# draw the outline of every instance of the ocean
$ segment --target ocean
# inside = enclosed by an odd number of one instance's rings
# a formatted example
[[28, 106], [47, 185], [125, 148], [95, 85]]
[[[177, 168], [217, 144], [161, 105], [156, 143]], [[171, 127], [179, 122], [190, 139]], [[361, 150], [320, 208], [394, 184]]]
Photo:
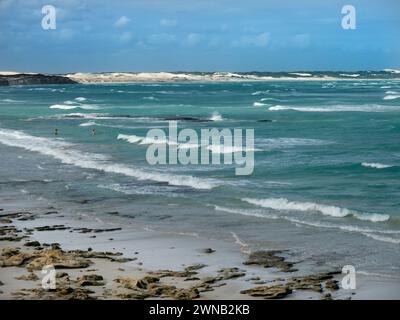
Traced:
[[[313, 270], [354, 264], [356, 271], [400, 277], [400, 75], [383, 78], [359, 79], [350, 74], [346, 80], [295, 80], [208, 82], [103, 83], [94, 84], [46, 85], [0, 87], [0, 201], [26, 201], [55, 203], [71, 216], [88, 212], [126, 224], [135, 223], [166, 231], [237, 242], [246, 250], [267, 249], [286, 249], [294, 261]], [[235, 176], [235, 164], [219, 165], [149, 165], [145, 157], [149, 145], [145, 138], [149, 129], [167, 129], [171, 119], [178, 119], [178, 130], [189, 128], [199, 132], [203, 128], [254, 129], [255, 167], [252, 176]], [[118, 210], [119, 216], [106, 215]]]

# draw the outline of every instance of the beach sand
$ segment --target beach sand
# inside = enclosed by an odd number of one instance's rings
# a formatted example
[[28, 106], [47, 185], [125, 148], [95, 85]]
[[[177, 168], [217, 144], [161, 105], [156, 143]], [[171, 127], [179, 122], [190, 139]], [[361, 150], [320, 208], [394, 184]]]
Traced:
[[[122, 224], [112, 217], [106, 221], [85, 215], [72, 217], [52, 207], [42, 208], [22, 208], [17, 204], [4, 206], [0, 213], [0, 299], [192, 299], [368, 299], [398, 299], [399, 281], [361, 274], [357, 279], [357, 290], [345, 290], [340, 288], [341, 273], [334, 270], [323, 274], [301, 276], [295, 270], [296, 264], [292, 265], [278, 252], [264, 252], [259, 256], [249, 255], [240, 243], [211, 240], [192, 235], [161, 232], [136, 224]], [[41, 272], [42, 266], [54, 264], [57, 273], [55, 290], [42, 289], [41, 282], [44, 276]], [[252, 259], [259, 263], [250, 263]]]

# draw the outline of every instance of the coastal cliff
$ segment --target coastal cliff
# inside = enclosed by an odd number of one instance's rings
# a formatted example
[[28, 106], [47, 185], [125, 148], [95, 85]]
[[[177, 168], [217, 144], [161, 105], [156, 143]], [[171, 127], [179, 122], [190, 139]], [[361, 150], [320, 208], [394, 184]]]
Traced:
[[19, 85], [26, 85], [49, 84], [72, 84], [76, 83], [75, 81], [63, 76], [53, 75], [47, 75], [38, 73], [36, 74], [26, 74], [22, 73], [20, 74], [0, 75], [0, 86]]

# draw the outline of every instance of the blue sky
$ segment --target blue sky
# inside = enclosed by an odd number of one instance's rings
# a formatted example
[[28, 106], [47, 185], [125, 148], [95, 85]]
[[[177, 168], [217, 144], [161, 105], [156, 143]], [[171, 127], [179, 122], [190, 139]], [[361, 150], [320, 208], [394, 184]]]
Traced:
[[[396, 0], [278, 0], [111, 0], [0, 0], [0, 70], [26, 71], [58, 73], [73, 72], [130, 71], [294, 71], [311, 70], [380, 70], [386, 68], [400, 68], [400, 1]], [[57, 13], [57, 30], [43, 30], [41, 26], [42, 16], [41, 7], [49, 4], [55, 6]], [[356, 30], [344, 30], [341, 26], [341, 9], [346, 3], [356, 7]]]

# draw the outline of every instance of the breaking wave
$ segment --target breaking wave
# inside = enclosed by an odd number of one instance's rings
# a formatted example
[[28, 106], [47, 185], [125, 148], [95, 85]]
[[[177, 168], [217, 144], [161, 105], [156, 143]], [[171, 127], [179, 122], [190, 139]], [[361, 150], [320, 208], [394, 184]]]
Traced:
[[284, 198], [255, 199], [247, 198], [240, 199], [249, 203], [255, 205], [276, 210], [290, 211], [313, 212], [318, 212], [324, 215], [335, 217], [343, 217], [352, 216], [360, 220], [367, 220], [373, 222], [380, 222], [389, 220], [390, 216], [386, 214], [368, 213], [362, 213], [352, 210], [345, 208], [341, 208], [336, 206], [326, 205], [309, 202], [298, 202], [290, 201]]
[[214, 112], [210, 118], [211, 121], [222, 121], [223, 119], [223, 117], [218, 112]]
[[347, 232], [356, 233], [366, 236], [378, 241], [397, 244], [400, 243], [400, 239], [387, 236], [390, 235], [400, 235], [400, 230], [384, 230], [367, 228], [355, 226], [347, 225], [342, 225], [329, 223], [315, 222], [307, 221], [292, 217], [281, 215], [277, 215], [261, 211], [262, 210], [255, 210], [232, 208], [224, 207], [215, 205], [214, 207], [216, 211], [220, 211], [225, 212], [260, 218], [276, 220], [280, 219], [288, 221], [297, 225], [302, 225], [310, 227], [318, 228], [335, 229]]
[[255, 107], [260, 107], [268, 105], [267, 104], [260, 102], [254, 102], [253, 105]]
[[66, 104], [58, 104], [52, 105], [48, 108], [53, 109], [58, 109], [67, 110], [78, 109], [91, 110], [95, 110], [99, 108], [97, 106], [89, 105], [74, 105], [70, 103], [67, 102]]
[[210, 189], [218, 185], [214, 180], [197, 178], [192, 176], [184, 176], [150, 172], [123, 164], [115, 163], [111, 162], [111, 159], [104, 155], [84, 152], [74, 149], [75, 145], [63, 141], [33, 136], [27, 134], [21, 131], [4, 129], [0, 129], [0, 143], [13, 147], [17, 147], [49, 156], [61, 161], [62, 163], [76, 166], [81, 168], [98, 170], [109, 173], [119, 174], [135, 178], [139, 180], [148, 180], [165, 183], [177, 186], [184, 186], [199, 189]]
[[394, 167], [392, 165], [388, 165], [379, 163], [367, 163], [365, 162], [361, 164], [364, 167], [368, 167], [378, 169], [382, 169]]

